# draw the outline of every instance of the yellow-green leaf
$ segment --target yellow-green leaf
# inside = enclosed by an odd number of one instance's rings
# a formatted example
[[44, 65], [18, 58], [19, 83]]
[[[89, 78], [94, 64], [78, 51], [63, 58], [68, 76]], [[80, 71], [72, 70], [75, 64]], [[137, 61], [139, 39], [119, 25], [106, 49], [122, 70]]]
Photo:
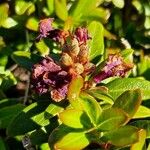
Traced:
[[59, 141], [54, 145], [55, 149], [68, 150], [80, 150], [86, 147], [89, 143], [89, 142], [88, 138], [87, 138], [85, 133], [83, 132], [71, 132], [73, 133], [69, 133], [66, 135]]
[[85, 112], [84, 112], [80, 110], [73, 109], [69, 109], [67, 110], [66, 110], [62, 112], [59, 114], [59, 118], [62, 122], [64, 124], [70, 127], [75, 128], [89, 128], [91, 127], [91, 123], [88, 117]]
[[146, 137], [146, 131], [142, 129], [141, 130], [140, 129], [138, 133], [139, 135], [139, 141], [131, 146], [130, 150], [142, 150], [143, 147], [145, 143]]
[[123, 110], [128, 114], [131, 119], [137, 111], [140, 105], [142, 100], [141, 93], [140, 89], [135, 89], [137, 90], [130, 90], [125, 92], [116, 99], [113, 106], [115, 108], [119, 108]]

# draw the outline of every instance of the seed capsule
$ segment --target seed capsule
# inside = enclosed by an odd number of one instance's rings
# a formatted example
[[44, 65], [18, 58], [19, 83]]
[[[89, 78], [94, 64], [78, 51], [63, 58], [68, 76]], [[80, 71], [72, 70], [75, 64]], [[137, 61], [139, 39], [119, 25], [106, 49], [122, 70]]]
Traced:
[[85, 64], [88, 60], [88, 49], [86, 45], [81, 45], [80, 47], [80, 51], [78, 55], [79, 62], [83, 64]]
[[67, 53], [63, 53], [61, 57], [60, 62], [65, 66], [71, 66], [73, 63], [72, 59]]
[[74, 68], [75, 72], [79, 75], [83, 73], [84, 72], [84, 68], [82, 64], [78, 63], [77, 62], [74, 66]]
[[74, 38], [71, 42], [71, 49], [69, 51], [70, 55], [74, 57], [77, 56], [80, 50], [78, 41], [76, 41], [78, 40]]

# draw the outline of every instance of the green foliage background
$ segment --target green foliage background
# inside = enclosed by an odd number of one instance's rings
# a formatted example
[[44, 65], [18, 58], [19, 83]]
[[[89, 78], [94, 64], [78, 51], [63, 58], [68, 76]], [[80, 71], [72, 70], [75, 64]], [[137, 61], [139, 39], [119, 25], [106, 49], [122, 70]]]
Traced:
[[[90, 51], [90, 59], [95, 63], [99, 63], [106, 58], [109, 53], [121, 52], [125, 59], [135, 62], [134, 70], [130, 74], [130, 78], [120, 79], [105, 81], [104, 83], [109, 90], [109, 93], [96, 93], [99, 97], [112, 105], [114, 99], [115, 99], [125, 91], [140, 88], [142, 92], [142, 98], [143, 100], [140, 109], [129, 123], [130, 125], [134, 125], [140, 128], [144, 128], [147, 132], [146, 142], [141, 144], [144, 150], [150, 148], [150, 120], [150, 56], [150, 1], [148, 0], [33, 0], [29, 1], [25, 0], [7, 0], [5, 1], [0, 1], [0, 150], [20, 150], [24, 149], [21, 141], [25, 134], [28, 133], [32, 143], [37, 149], [48, 150], [49, 148], [47, 141], [50, 134], [59, 124], [58, 120], [54, 116], [63, 110], [67, 104], [63, 104], [63, 102], [58, 105], [54, 103], [50, 103], [50, 98], [34, 95], [30, 92], [30, 72], [32, 65], [40, 60], [41, 56], [45, 56], [50, 54], [57, 59], [59, 50], [55, 43], [44, 40], [38, 43], [34, 42], [38, 34], [38, 24], [40, 19], [50, 17], [55, 19], [54, 24], [53, 25], [57, 28], [67, 29], [72, 30], [76, 27], [81, 26], [86, 26], [89, 30], [90, 34], [92, 37]], [[104, 137], [104, 141], [109, 139], [116, 144], [116, 140], [112, 138], [114, 133], [109, 134]], [[70, 135], [64, 140], [68, 141], [68, 139], [77, 136], [85, 138], [82, 132], [77, 135]], [[62, 115], [62, 121], [66, 126], [67, 122], [63, 117], [65, 117], [65, 111]], [[116, 115], [116, 110], [111, 109], [112, 114]], [[87, 145], [86, 137], [82, 144]], [[77, 125], [77, 126], [82, 127], [80, 120]], [[60, 142], [56, 144], [58, 147], [62, 144]], [[126, 127], [120, 130], [128, 130]], [[76, 111], [72, 113], [76, 116]], [[130, 129], [131, 133], [135, 129]], [[106, 95], [110, 93], [110, 97]], [[12, 121], [16, 116], [16, 120]]]

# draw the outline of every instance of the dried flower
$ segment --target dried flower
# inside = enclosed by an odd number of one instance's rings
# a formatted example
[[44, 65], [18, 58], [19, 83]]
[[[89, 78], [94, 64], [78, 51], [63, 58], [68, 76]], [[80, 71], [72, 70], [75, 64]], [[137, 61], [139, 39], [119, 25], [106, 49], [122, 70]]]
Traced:
[[41, 94], [46, 93], [50, 90], [51, 90], [51, 95], [52, 99], [56, 101], [60, 101], [60, 100], [64, 99], [67, 93], [68, 82], [69, 83], [71, 79], [71, 76], [58, 65], [49, 57], [45, 57], [40, 63], [33, 66], [32, 73], [32, 89], [36, 91], [36, 92]]
[[44, 19], [40, 21], [39, 26], [39, 30], [40, 34], [39, 35], [36, 39], [38, 41], [42, 39], [42, 38], [46, 38], [49, 34], [50, 31], [53, 30], [52, 26], [53, 18], [46, 18], [48, 19]]
[[54, 41], [60, 43], [62, 45], [65, 43], [66, 39], [69, 35], [69, 32], [68, 31], [64, 31], [59, 29], [53, 29], [55, 30], [51, 30], [49, 33], [48, 37]]
[[105, 79], [109, 77], [117, 76], [124, 77], [129, 70], [132, 69], [133, 65], [132, 64], [128, 64], [122, 60], [124, 59], [119, 55], [115, 54], [110, 54], [112, 55], [109, 55], [108, 59], [104, 67], [100, 73], [99, 73], [93, 78], [96, 83], [98, 83]]
[[88, 30], [86, 28], [80, 27], [76, 29], [75, 32], [75, 37], [78, 41], [80, 45], [82, 44], [86, 44], [88, 39], [91, 39], [89, 35], [88, 34]]

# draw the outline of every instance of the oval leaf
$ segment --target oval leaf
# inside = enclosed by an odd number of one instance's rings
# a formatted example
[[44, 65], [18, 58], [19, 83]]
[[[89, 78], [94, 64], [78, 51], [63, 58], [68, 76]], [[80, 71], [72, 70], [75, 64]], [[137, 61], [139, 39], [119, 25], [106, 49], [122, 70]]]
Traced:
[[13, 118], [14, 117], [24, 108], [24, 105], [20, 104], [15, 104], [17, 105], [8, 106], [0, 109], [0, 128], [7, 128], [7, 126], [8, 126], [10, 122]]
[[79, 110], [71, 109], [67, 109], [69, 110], [66, 110], [59, 114], [59, 118], [62, 122], [64, 124], [70, 127], [75, 128], [89, 128], [91, 127], [91, 123], [88, 117], [83, 111]]
[[88, 138], [87, 138], [85, 133], [83, 132], [72, 133], [74, 132], [70, 133], [69, 133], [66, 135], [59, 141], [55, 144], [55, 149], [68, 150], [80, 150], [86, 147], [89, 143], [89, 142]]
[[133, 117], [134, 118], [143, 118], [150, 117], [150, 109], [144, 106], [140, 106], [137, 111]]
[[113, 107], [115, 108], [119, 108], [123, 110], [128, 114], [131, 119], [137, 111], [141, 103], [142, 99], [141, 95], [141, 91], [138, 89], [134, 90], [130, 90], [125, 92], [118, 97], [115, 101]]
[[107, 131], [115, 129], [123, 125], [127, 122], [128, 118], [126, 114], [121, 109], [113, 108], [109, 108], [111, 109], [107, 109], [103, 111], [99, 119], [99, 124], [97, 128], [99, 129], [97, 130], [103, 131]]
[[[104, 53], [104, 40], [103, 25], [99, 22], [94, 21], [90, 23], [88, 27], [88, 28], [90, 35], [92, 38], [93, 39], [89, 40], [89, 54], [90, 60], [96, 59], [98, 57]], [[100, 61], [100, 57], [99, 60], [97, 61]]]
[[45, 118], [49, 119], [53, 117], [59, 113], [64, 110], [64, 108], [58, 105], [55, 104], [51, 104], [46, 108], [45, 113]]
[[81, 76], [77, 76], [77, 77], [73, 79], [69, 85], [67, 98], [68, 98], [69, 101], [73, 107], [78, 109], [81, 108], [80, 103], [78, 100], [79, 95], [82, 87], [83, 87], [83, 82], [84, 82], [82, 77]]
[[143, 147], [145, 143], [146, 137], [146, 131], [142, 129], [140, 130], [139, 130], [138, 134], [139, 132], [139, 141], [131, 146], [130, 150], [142, 150]]
[[105, 133], [103, 137], [101, 139], [106, 142], [108, 141], [112, 144], [116, 146], [127, 146], [134, 143], [138, 141], [139, 139], [138, 129], [132, 126], [126, 126], [122, 127], [118, 129]]
[[80, 95], [80, 100], [84, 111], [87, 113], [91, 120], [91, 122], [95, 124], [95, 126], [98, 122], [98, 120], [102, 112], [102, 110], [99, 104], [93, 97], [88, 94], [84, 92], [83, 91]]
[[128, 90], [133, 90], [139, 88], [141, 90], [142, 94], [142, 98], [143, 100], [150, 99], [150, 82], [146, 80], [139, 79], [133, 78], [125, 78], [121, 79], [116, 79], [111, 82], [109, 82], [106, 86], [108, 87], [110, 95], [115, 99], [119, 96], [124, 92]]
[[28, 106], [17, 115], [10, 123], [7, 129], [7, 134], [10, 136], [22, 135], [30, 131], [40, 128], [42, 126], [47, 126], [45, 125], [49, 124], [49, 120], [46, 120], [44, 117], [44, 111], [46, 108], [48, 104], [48, 102], [41, 102], [37, 103], [34, 103]]
[[66, 1], [62, 0], [54, 0], [55, 11], [58, 17], [64, 21], [67, 19], [68, 15]]

